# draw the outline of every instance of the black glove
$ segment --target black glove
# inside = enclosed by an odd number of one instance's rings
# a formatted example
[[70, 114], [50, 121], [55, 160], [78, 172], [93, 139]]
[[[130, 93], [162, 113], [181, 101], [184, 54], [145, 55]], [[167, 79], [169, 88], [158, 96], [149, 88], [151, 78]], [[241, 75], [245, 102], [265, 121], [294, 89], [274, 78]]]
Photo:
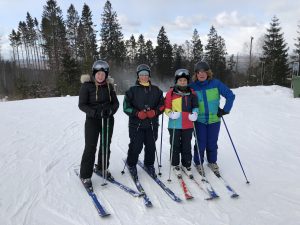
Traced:
[[96, 109], [94, 116], [95, 119], [101, 119], [102, 113], [102, 109]]
[[109, 108], [105, 109], [103, 109], [102, 112], [102, 116], [103, 118], [107, 118], [111, 116], [112, 114], [112, 110]]
[[219, 108], [218, 109], [217, 116], [219, 117], [223, 117], [221, 116], [228, 114], [228, 112], [225, 112], [223, 109]]
[[99, 119], [103, 118], [102, 117], [103, 112], [104, 108], [105, 107], [101, 104], [97, 105], [97, 107], [95, 113], [94, 118]]

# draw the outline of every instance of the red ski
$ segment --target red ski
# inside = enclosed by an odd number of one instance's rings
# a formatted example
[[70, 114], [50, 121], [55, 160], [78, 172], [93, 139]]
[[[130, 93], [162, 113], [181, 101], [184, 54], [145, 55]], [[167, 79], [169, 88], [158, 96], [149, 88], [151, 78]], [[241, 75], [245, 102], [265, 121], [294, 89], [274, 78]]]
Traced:
[[182, 187], [182, 189], [184, 193], [185, 198], [188, 200], [193, 199], [193, 197], [186, 184], [183, 179], [181, 175], [177, 176], [179, 182], [181, 187]]

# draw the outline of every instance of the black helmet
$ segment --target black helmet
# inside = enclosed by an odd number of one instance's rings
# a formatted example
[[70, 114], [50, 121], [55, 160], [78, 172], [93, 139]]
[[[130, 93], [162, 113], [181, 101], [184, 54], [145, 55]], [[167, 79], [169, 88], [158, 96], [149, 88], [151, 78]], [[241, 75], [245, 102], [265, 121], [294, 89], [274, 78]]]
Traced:
[[210, 69], [210, 68], [207, 62], [203, 61], [199, 61], [201, 62], [196, 63], [194, 67], [194, 72], [205, 71], [211, 70]]
[[147, 71], [149, 73], [149, 77], [151, 77], [151, 71], [149, 66], [145, 64], [141, 64], [139, 65], [138, 65], [136, 70], [137, 74], [138, 77], [139, 73], [139, 72], [143, 71]]
[[176, 84], [178, 79], [182, 78], [186, 78], [189, 83], [190, 78], [190, 74], [188, 70], [186, 69], [178, 69], [177, 71], [176, 69], [175, 76], [175, 84]]
[[106, 75], [106, 79], [107, 78], [109, 71], [109, 66], [107, 62], [102, 60], [98, 60], [94, 62], [92, 69], [92, 75], [95, 76], [95, 74], [99, 71], [104, 71]]

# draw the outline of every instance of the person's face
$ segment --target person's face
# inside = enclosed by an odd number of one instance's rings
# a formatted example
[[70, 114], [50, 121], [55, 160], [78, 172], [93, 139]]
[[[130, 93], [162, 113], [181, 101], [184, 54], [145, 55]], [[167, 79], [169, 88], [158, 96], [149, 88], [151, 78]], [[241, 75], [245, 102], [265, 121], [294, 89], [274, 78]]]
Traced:
[[102, 83], [105, 79], [105, 77], [106, 75], [104, 71], [98, 71], [95, 75], [95, 79], [98, 83]]
[[183, 77], [181, 79], [180, 77], [177, 81], [177, 85], [180, 86], [187, 86], [187, 79]]
[[203, 80], [204, 82], [207, 78], [208, 77], [206, 71], [198, 71], [196, 75], [197, 75], [197, 79], [202, 82]]
[[149, 80], [149, 75], [148, 71], [143, 71], [139, 72], [138, 78], [141, 83], [147, 83]]

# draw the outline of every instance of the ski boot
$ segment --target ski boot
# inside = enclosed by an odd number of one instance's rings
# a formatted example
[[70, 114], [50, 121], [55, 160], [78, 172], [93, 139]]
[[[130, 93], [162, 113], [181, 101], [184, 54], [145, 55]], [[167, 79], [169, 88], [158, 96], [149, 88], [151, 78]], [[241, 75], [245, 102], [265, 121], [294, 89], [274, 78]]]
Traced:
[[208, 163], [208, 166], [213, 172], [217, 177], [220, 177], [219, 165], [218, 167], [217, 163]]
[[184, 174], [185, 172], [187, 176], [191, 179], [195, 178], [194, 177], [192, 173], [191, 167], [186, 167], [182, 166], [181, 168], [184, 172]]

